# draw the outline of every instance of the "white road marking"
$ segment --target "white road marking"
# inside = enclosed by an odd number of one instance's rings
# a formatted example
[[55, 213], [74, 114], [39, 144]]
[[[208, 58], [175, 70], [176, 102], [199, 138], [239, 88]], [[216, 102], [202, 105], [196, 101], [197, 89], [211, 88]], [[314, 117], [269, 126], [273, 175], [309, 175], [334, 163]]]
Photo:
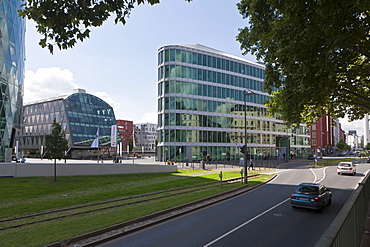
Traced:
[[323, 175], [321, 179], [319, 181], [317, 176], [316, 174], [312, 168], [310, 168], [310, 170], [313, 174], [314, 175], [314, 179], [313, 183], [319, 183], [325, 179], [326, 175], [326, 169], [329, 167], [325, 167], [321, 169], [315, 169], [318, 170], [323, 170]]
[[233, 229], [226, 233], [222, 235], [216, 239], [205, 245], [203, 246], [206, 247], [207, 247], [213, 244], [218, 241], [237, 230], [250, 223], [263, 215], [277, 207], [286, 202], [291, 198], [288, 198], [286, 199], [272, 207], [256, 216], [244, 223]]

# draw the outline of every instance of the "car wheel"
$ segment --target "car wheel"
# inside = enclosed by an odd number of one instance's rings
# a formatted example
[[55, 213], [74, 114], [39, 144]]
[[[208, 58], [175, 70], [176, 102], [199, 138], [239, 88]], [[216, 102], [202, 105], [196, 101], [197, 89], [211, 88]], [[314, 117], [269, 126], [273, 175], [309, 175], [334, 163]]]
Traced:
[[323, 205], [319, 208], [321, 209], [318, 209], [319, 214], [320, 213], [323, 213], [324, 209], [324, 205]]
[[331, 205], [332, 201], [332, 199], [330, 198], [327, 204], [327, 205]]
[[296, 209], [297, 207], [292, 205], [292, 208]]
[[342, 175], [339, 173], [338, 171], [338, 175]]

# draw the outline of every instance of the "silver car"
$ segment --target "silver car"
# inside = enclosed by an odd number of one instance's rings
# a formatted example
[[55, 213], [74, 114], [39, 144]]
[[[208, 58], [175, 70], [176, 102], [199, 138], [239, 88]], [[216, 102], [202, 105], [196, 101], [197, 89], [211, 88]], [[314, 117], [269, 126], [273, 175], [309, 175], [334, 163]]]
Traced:
[[337, 171], [338, 175], [344, 174], [348, 174], [355, 175], [356, 173], [356, 165], [355, 165], [351, 162], [340, 162], [337, 167]]

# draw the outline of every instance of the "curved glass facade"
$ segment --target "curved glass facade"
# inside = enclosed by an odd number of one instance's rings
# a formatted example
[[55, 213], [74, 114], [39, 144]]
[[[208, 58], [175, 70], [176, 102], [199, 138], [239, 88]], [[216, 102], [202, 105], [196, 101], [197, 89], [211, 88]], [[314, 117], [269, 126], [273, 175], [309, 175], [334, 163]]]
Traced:
[[5, 161], [5, 152], [14, 146], [14, 142], [16, 129], [20, 129], [21, 119], [21, 114], [23, 102], [23, 88], [24, 72], [25, 50], [25, 20], [19, 17], [18, 16], [17, 11], [20, 7], [23, 1], [19, 0], [14, 0], [10, 1], [6, 0], [0, 0], [0, 33], [1, 37], [0, 42], [0, 118], [0, 161]]
[[117, 125], [113, 109], [109, 104], [97, 97], [89, 94], [81, 93], [77, 94], [73, 94], [65, 99], [64, 102], [69, 122], [72, 145], [75, 147], [82, 146], [90, 146], [95, 138], [95, 136], [98, 126], [100, 131], [99, 142], [102, 146], [110, 145], [111, 138], [111, 125]]
[[45, 136], [51, 133], [52, 124], [54, 120], [61, 125], [65, 133], [71, 153], [69, 154], [74, 158], [88, 158], [95, 155], [90, 149], [91, 144], [95, 138], [99, 126], [99, 143], [101, 148], [109, 148], [111, 140], [111, 126], [116, 125], [116, 121], [113, 109], [109, 104], [97, 97], [86, 93], [75, 93], [68, 96], [64, 96], [28, 104], [24, 106], [24, 125], [21, 132], [17, 133], [19, 141], [19, 149], [22, 156], [40, 157], [41, 148], [45, 142]]
[[[246, 117], [248, 150], [255, 159], [262, 159], [268, 157], [276, 157], [284, 152], [288, 155], [293, 152], [298, 157], [304, 157], [309, 151], [309, 129], [302, 125], [294, 130], [288, 129], [278, 117], [272, 118], [268, 115], [268, 109], [264, 104], [270, 96], [262, 91], [264, 75], [264, 66], [258, 63], [251, 62], [201, 45], [174, 45], [160, 48], [158, 52], [158, 138], [159, 146], [157, 156], [160, 161], [168, 160], [181, 161], [187, 160], [196, 161], [203, 159], [205, 154], [210, 154], [213, 160], [235, 160], [241, 157], [240, 149], [244, 144], [244, 113]], [[244, 96], [246, 88], [255, 94], [246, 96], [246, 107], [244, 107]]]

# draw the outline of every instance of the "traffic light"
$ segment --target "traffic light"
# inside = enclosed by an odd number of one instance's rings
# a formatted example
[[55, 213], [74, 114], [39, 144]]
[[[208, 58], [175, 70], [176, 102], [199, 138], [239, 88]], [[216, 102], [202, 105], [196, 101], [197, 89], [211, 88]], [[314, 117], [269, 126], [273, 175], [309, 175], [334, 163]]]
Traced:
[[244, 149], [245, 151], [245, 146], [247, 145], [242, 145], [244, 146], [240, 148], [240, 152], [244, 154], [245, 153]]

